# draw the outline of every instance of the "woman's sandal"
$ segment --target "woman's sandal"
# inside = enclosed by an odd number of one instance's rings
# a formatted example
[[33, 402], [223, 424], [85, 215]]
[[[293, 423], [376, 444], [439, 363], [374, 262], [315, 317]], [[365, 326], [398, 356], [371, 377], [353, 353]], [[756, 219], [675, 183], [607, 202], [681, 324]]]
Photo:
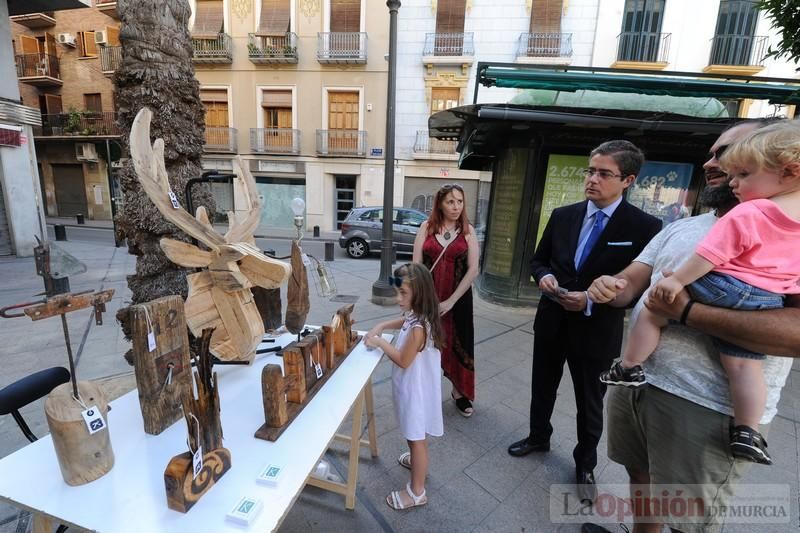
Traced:
[[393, 491], [387, 496], [386, 501], [389, 506], [396, 510], [401, 510], [408, 509], [412, 507], [421, 506], [427, 503], [426, 491], [424, 490], [419, 496], [415, 495], [411, 489], [410, 482], [406, 485], [406, 491], [411, 500], [411, 503], [407, 505], [402, 502], [402, 491]]
[[474, 411], [471, 401], [464, 396], [457, 399], [452, 391], [451, 396], [454, 401], [459, 412], [462, 416], [467, 417], [471, 417]]
[[411, 455], [409, 452], [405, 452], [399, 456], [397, 460], [400, 465], [410, 470], [411, 468]]

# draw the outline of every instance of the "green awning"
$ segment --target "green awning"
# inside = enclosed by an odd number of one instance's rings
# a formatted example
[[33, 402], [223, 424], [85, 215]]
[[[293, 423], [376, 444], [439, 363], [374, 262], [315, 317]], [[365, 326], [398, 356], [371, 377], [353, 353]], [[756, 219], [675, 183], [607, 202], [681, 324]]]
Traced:
[[541, 89], [559, 91], [591, 90], [596, 91], [689, 97], [709, 97], [721, 99], [739, 99], [743, 98], [766, 100], [773, 104], [800, 104], [800, 80], [732, 76], [728, 78], [711, 77], [700, 74], [668, 73], [661, 75], [614, 74], [592, 71], [558, 71], [550, 69], [538, 69], [521, 66], [490, 66], [482, 69], [479, 65], [479, 83], [488, 86], [525, 89]]

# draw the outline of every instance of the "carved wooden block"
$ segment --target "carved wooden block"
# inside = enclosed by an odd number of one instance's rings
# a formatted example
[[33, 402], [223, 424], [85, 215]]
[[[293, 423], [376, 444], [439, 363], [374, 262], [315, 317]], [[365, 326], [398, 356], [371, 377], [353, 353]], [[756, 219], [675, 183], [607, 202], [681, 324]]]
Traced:
[[305, 360], [301, 351], [295, 346], [291, 346], [284, 349], [283, 354], [284, 367], [286, 376], [294, 376], [294, 379], [287, 390], [287, 401], [295, 403], [301, 403], [305, 400], [307, 388], [306, 383]]
[[[131, 307], [133, 351], [135, 373], [145, 432], [154, 435], [159, 434], [182, 417], [181, 400], [182, 391], [191, 387], [190, 372], [189, 344], [183, 302], [181, 296], [173, 295]], [[155, 336], [156, 346], [154, 351], [149, 351], [148, 340], [151, 326]]]
[[280, 427], [288, 424], [287, 404], [286, 393], [291, 383], [295, 379], [292, 375], [284, 378], [280, 365], [267, 364], [262, 371], [262, 391], [266, 425], [273, 427]]
[[325, 363], [324, 367], [328, 369], [333, 369], [335, 365], [335, 355], [333, 347], [333, 329], [329, 326], [322, 326], [323, 344], [324, 352], [323, 359]]
[[203, 454], [203, 467], [196, 477], [193, 477], [193, 468], [192, 455], [189, 451], [174, 457], [168, 465], [164, 473], [164, 479], [166, 490], [168, 508], [185, 513], [207, 492], [211, 489], [214, 485], [231, 466], [231, 454], [226, 448], [219, 448]]
[[336, 357], [340, 357], [350, 353], [350, 352], [357, 343], [359, 339], [358, 335], [352, 330], [352, 320], [351, 315], [354, 308], [354, 304], [350, 304], [338, 309], [332, 320], [331, 326], [333, 329], [333, 349]]

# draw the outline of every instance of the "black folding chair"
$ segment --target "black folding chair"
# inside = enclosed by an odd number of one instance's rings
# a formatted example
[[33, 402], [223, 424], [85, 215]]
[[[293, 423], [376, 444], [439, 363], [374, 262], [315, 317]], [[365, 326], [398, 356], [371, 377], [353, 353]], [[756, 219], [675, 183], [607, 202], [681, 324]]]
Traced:
[[[19, 409], [47, 395], [57, 386], [70, 381], [70, 374], [68, 370], [62, 367], [53, 367], [32, 374], [13, 383], [0, 390], [0, 416], [10, 414], [14, 419], [27, 439], [33, 443], [38, 438], [32, 433], [29, 427], [21, 415]], [[67, 530], [67, 526], [60, 525], [56, 533], [62, 533]]]

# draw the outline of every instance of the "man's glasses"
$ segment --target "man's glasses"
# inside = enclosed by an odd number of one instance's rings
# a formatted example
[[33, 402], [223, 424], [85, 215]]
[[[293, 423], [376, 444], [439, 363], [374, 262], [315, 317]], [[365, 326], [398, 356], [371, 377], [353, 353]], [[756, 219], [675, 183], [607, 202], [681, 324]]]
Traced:
[[445, 184], [441, 186], [440, 190], [443, 191], [449, 191], [453, 189], [454, 189], [458, 190], [462, 192], [464, 191], [463, 187], [460, 184], [454, 183], [450, 184]]
[[721, 145], [715, 151], [710, 151], [707, 155], [707, 160], [711, 160], [714, 159], [719, 160], [724, 153], [729, 147], [731, 145]]
[[603, 169], [596, 169], [591, 167], [582, 170], [583, 178], [589, 178], [594, 175], [596, 175], [603, 180], [607, 180], [615, 177], [620, 178], [625, 176], [621, 174], [614, 174], [612, 171]]

